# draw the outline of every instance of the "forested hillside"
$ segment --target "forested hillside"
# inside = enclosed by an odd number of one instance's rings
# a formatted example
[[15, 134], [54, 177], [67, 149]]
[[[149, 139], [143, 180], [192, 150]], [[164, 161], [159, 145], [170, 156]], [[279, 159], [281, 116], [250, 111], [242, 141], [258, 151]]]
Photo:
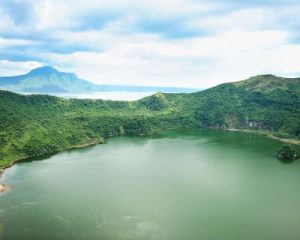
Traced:
[[201, 92], [180, 94], [170, 94], [158, 93], [152, 96], [133, 102], [121, 101], [86, 100], [72, 99], [68, 100], [46, 95], [35, 95], [25, 96], [5, 91], [0, 91], [0, 166], [5, 166], [13, 160], [55, 152], [72, 147], [86, 144], [101, 143], [106, 137], [124, 134], [150, 134], [157, 130], [175, 128], [191, 128], [206, 127], [248, 129], [271, 133], [278, 137], [300, 139], [300, 79], [289, 79], [281, 78], [271, 75], [261, 75], [247, 80], [234, 83], [227, 83]]

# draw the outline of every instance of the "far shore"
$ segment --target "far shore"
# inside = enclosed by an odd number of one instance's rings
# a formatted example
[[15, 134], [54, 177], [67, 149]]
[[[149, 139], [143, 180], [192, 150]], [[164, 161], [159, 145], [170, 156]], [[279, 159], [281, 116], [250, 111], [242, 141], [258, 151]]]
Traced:
[[[232, 131], [250, 133], [261, 135], [270, 138], [289, 144], [300, 145], [300, 140], [286, 138], [282, 138], [275, 136], [270, 133], [266, 132], [260, 132], [255, 130], [245, 129], [225, 128], [213, 128], [211, 129], [216, 129], [228, 131]], [[98, 141], [94, 141], [72, 146], [67, 148], [60, 151], [58, 152], [61, 152], [73, 149], [82, 148], [98, 144], [103, 144], [105, 140], [102, 140]], [[5, 169], [9, 168], [14, 165], [14, 164], [27, 159], [29, 159], [32, 157], [25, 157], [27, 158], [18, 159], [13, 161], [7, 165], [0, 168], [0, 180], [4, 173]], [[9, 186], [4, 183], [0, 183], [0, 193], [9, 190]], [[39, 157], [37, 156], [31, 156], [34, 157]]]
[[278, 140], [285, 143], [297, 145], [300, 145], [300, 140], [292, 139], [288, 138], [284, 138], [278, 137], [270, 133], [264, 132], [259, 132], [254, 130], [246, 129], [242, 129], [228, 128], [223, 130], [233, 131], [249, 133], [252, 133], [260, 135], [277, 140]]
[[[300, 145], [300, 140], [293, 139], [287, 138], [281, 138], [266, 132], [259, 132], [255, 130], [246, 129], [226, 128], [219, 128], [221, 129], [219, 130], [232, 131], [241, 132], [257, 134], [260, 135], [277, 140], [285, 143], [297, 145]], [[60, 151], [59, 152], [80, 148], [84, 148], [90, 146], [99, 144], [103, 144], [105, 141], [104, 139], [99, 141], [94, 141], [76, 145], [71, 146]], [[3, 174], [5, 169], [9, 168], [15, 164], [15, 163], [29, 159], [32, 157], [37, 157], [39, 156], [32, 156], [30, 157], [28, 157], [14, 160], [10, 163], [7, 165], [1, 167], [0, 170], [0, 179]], [[216, 128], [212, 127], [212, 129], [220, 129], [218, 128]]]

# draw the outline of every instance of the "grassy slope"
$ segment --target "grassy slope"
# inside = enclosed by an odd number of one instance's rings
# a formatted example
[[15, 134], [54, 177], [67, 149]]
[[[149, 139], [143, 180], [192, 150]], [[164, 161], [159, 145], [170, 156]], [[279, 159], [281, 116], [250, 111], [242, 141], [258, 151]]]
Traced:
[[107, 137], [122, 134], [150, 134], [154, 131], [162, 129], [177, 128], [213, 127], [224, 128], [252, 129], [271, 133], [280, 137], [300, 139], [300, 79], [288, 79], [280, 78], [270, 75], [255, 77], [245, 81], [223, 84], [213, 88], [200, 92], [188, 94], [168, 94], [158, 93], [152, 96], [134, 102], [118, 101], [87, 100], [65, 99], [44, 95], [23, 96], [8, 92], [0, 91], [0, 167], [9, 164], [12, 160], [59, 151], [77, 145], [100, 142]]

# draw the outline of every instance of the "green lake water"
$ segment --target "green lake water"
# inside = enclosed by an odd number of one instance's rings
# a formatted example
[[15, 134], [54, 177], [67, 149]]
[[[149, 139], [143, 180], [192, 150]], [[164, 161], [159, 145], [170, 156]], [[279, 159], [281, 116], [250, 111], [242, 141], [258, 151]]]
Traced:
[[290, 164], [280, 163], [274, 156], [282, 143], [261, 136], [245, 133], [209, 130], [166, 131], [151, 137], [117, 137], [109, 139], [105, 144], [60, 153], [40, 161], [18, 163], [6, 171], [1, 180], [10, 186], [11, 190], [0, 196], [0, 239], [27, 239], [31, 240], [58, 239], [91, 239], [116, 240], [130, 239], [143, 240], [147, 239], [170, 240], [292, 240], [300, 240], [300, 160]]

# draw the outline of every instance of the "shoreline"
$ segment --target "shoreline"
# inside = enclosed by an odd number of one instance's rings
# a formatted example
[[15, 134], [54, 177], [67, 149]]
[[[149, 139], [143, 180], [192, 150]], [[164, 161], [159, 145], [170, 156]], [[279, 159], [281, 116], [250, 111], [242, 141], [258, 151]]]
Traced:
[[284, 143], [292, 144], [296, 145], [300, 145], [300, 140], [288, 138], [284, 138], [278, 137], [270, 133], [266, 132], [261, 132], [254, 130], [247, 129], [243, 129], [227, 128], [229, 129], [224, 129], [224, 130], [236, 132], [240, 132], [251, 133], [267, 137], [272, 139], [277, 140]]
[[5, 169], [10, 168], [12, 166], [18, 161], [23, 160], [21, 159], [19, 160], [14, 160], [10, 163], [7, 165], [0, 168], [0, 180], [5, 171]]
[[[300, 145], [300, 140], [293, 139], [287, 138], [281, 138], [267, 132], [260, 132], [253, 130], [248, 129], [222, 128], [214, 128], [212, 127], [211, 129], [228, 131], [250, 133], [259, 135], [279, 141], [285, 143], [297, 145]], [[102, 144], [106, 141], [103, 139], [101, 140], [88, 142], [72, 146], [69, 147], [56, 152], [56, 153], [60, 153], [66, 151], [74, 149], [78, 149], [87, 147], [100, 144]], [[35, 157], [40, 157], [38, 156], [30, 156], [32, 157], [28, 157], [14, 160], [9, 164], [0, 168], [0, 181], [6, 169], [11, 167], [15, 164], [21, 161]], [[9, 186], [4, 183], [0, 183], [0, 193], [6, 192], [10, 189]], [[55, 154], [55, 152], [52, 153]]]
[[[69, 147], [61, 150], [55, 153], [60, 153], [66, 151], [74, 149], [78, 149], [87, 147], [99, 144], [103, 144], [105, 142], [103, 138], [102, 140], [94, 141], [87, 143], [80, 144]], [[38, 156], [30, 156], [32, 157], [27, 157], [19, 159], [14, 160], [7, 165], [1, 167], [0, 170], [0, 181], [6, 169], [10, 168], [11, 167], [17, 163], [21, 161], [26, 161], [24, 160], [29, 159], [35, 157], [40, 157]], [[0, 193], [8, 192], [7, 191], [11, 189], [10, 188], [7, 184], [3, 183], [0, 182]], [[55, 154], [54, 151], [53, 154]], [[51, 154], [50, 152], [49, 154]], [[42, 156], [41, 154], [40, 156]]]
[[[0, 182], [0, 197], [2, 193], [7, 192], [10, 188], [7, 184], [3, 183]], [[0, 171], [0, 181], [1, 179], [1, 178], [4, 173], [5, 169], [6, 169], [14, 165], [15, 163], [14, 161], [12, 162], [8, 165], [1, 168]]]

